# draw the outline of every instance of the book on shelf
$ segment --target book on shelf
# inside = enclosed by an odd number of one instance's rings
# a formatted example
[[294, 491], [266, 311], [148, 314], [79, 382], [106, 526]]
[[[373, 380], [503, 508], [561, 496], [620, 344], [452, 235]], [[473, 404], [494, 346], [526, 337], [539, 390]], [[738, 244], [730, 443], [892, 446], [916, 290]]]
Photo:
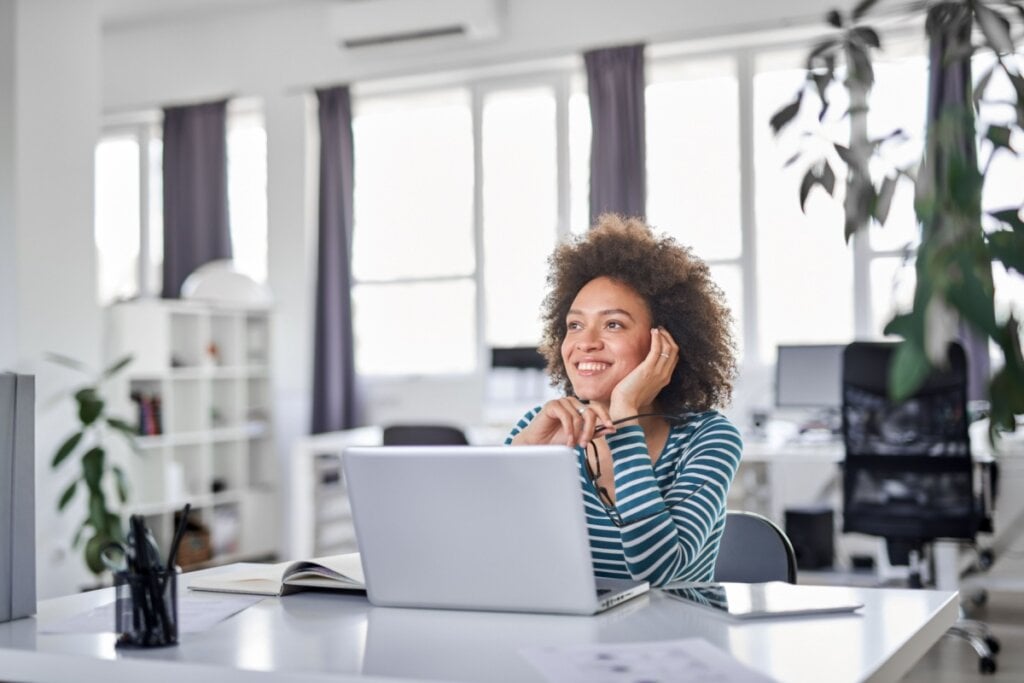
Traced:
[[251, 565], [236, 570], [219, 572], [192, 578], [188, 587], [193, 590], [279, 596], [312, 588], [354, 591], [365, 591], [365, 582], [359, 553], [348, 553], [305, 560], [262, 565]]

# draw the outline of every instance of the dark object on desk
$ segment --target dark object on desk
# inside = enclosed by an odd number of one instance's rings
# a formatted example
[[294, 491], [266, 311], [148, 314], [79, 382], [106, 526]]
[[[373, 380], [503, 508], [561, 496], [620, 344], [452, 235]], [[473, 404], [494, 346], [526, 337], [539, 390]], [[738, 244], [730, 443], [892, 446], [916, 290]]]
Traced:
[[768, 518], [752, 512], [728, 511], [726, 518], [726, 523], [719, 547], [714, 576], [716, 582], [755, 583], [774, 581], [784, 581], [796, 584], [797, 570], [796, 558], [792, 545], [784, 532]]
[[111, 542], [100, 553], [103, 564], [113, 572], [115, 587], [115, 631], [119, 634], [116, 646], [148, 648], [174, 645], [178, 643], [177, 577], [174, 561], [188, 520], [190, 505], [186, 505], [173, 538], [166, 565], [161, 562], [160, 553], [153, 536], [141, 515], [132, 515], [129, 520], [129, 532], [124, 542]]
[[793, 545], [798, 568], [811, 570], [832, 568], [834, 555], [834, 519], [833, 510], [826, 506], [791, 507], [785, 510], [785, 531]]
[[33, 376], [0, 373], [0, 623], [34, 614], [36, 610], [35, 522], [35, 451], [34, 436], [35, 386]]
[[[989, 515], [986, 503], [975, 491], [967, 418], [967, 360], [961, 345], [950, 344], [947, 370], [932, 372], [916, 393], [898, 404], [888, 399], [888, 376], [897, 345], [893, 343], [854, 342], [846, 348], [843, 358], [843, 436], [846, 453], [843, 482], [843, 530], [884, 537], [891, 562], [909, 564], [911, 585], [920, 587], [926, 553], [935, 539], [973, 540]], [[993, 673], [998, 643], [980, 621], [960, 620], [949, 632], [968, 640], [979, 654], [982, 673]]]
[[394, 425], [383, 428], [382, 444], [386, 446], [411, 445], [467, 445], [468, 441], [463, 431], [455, 427], [443, 425]]

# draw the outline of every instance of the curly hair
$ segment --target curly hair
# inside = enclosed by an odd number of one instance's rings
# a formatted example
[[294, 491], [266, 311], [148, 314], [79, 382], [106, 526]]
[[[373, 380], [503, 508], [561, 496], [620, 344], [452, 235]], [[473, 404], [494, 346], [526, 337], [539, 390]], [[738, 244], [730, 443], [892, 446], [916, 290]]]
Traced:
[[560, 386], [568, 395], [573, 392], [561, 353], [561, 346], [567, 332], [566, 317], [573, 301], [582, 287], [595, 278], [605, 276], [629, 286], [646, 301], [654, 324], [667, 329], [679, 346], [679, 361], [668, 384], [656, 398], [658, 409], [673, 414], [702, 411], [729, 404], [736, 371], [736, 351], [731, 329], [732, 318], [722, 291], [711, 279], [709, 266], [689, 249], [667, 235], [657, 236], [639, 219], [604, 213], [587, 233], [558, 246], [549, 259], [548, 293], [543, 303], [542, 317], [544, 328], [540, 351], [545, 358], [552, 386]]

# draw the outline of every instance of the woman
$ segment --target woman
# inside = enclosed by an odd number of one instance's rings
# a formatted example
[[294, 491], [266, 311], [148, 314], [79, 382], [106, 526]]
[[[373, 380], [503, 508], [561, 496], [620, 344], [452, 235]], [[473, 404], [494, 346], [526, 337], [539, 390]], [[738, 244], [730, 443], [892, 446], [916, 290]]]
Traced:
[[601, 577], [643, 579], [657, 586], [676, 581], [711, 581], [725, 518], [726, 496], [741, 457], [742, 444], [737, 429], [713, 407], [729, 402], [735, 370], [735, 351], [729, 327], [730, 316], [720, 289], [712, 282], [707, 265], [669, 237], [657, 238], [642, 221], [604, 214], [586, 235], [558, 247], [551, 258], [550, 291], [544, 303], [544, 336], [541, 347], [553, 385], [561, 385], [566, 395], [526, 413], [505, 442], [514, 445], [562, 444], [577, 447], [595, 573]]

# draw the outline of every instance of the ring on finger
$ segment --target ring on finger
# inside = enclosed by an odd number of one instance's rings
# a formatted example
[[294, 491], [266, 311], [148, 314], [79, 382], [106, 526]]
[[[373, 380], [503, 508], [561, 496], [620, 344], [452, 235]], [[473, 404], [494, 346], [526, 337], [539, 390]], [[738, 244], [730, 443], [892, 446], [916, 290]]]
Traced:
[[588, 410], [588, 406], [584, 404], [580, 406], [576, 409], [579, 414], [582, 415]]
[[668, 353], [661, 353], [660, 356], [664, 358], [666, 358], [670, 357]]

